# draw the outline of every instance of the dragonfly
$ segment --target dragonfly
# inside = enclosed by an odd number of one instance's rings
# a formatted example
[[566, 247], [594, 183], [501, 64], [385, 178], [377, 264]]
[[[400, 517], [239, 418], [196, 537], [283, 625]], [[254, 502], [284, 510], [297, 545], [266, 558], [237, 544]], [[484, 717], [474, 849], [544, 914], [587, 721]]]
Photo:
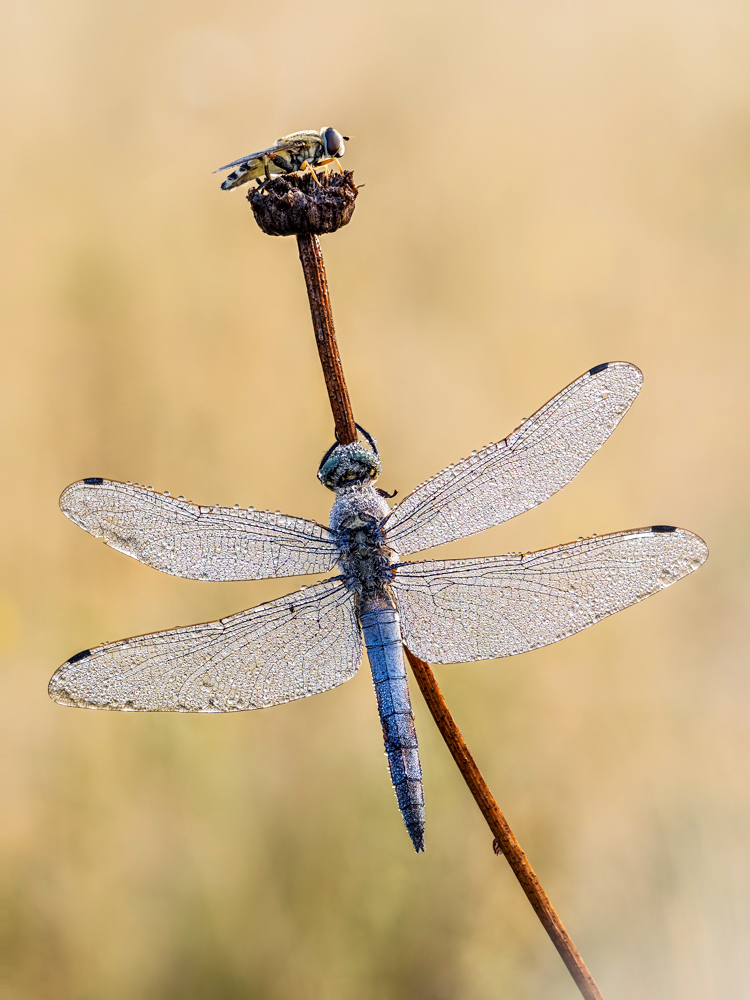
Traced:
[[375, 441], [360, 427], [363, 439], [330, 448], [320, 463], [318, 479], [336, 494], [328, 526], [276, 512], [195, 504], [143, 486], [91, 477], [73, 484], [60, 496], [61, 509], [72, 521], [112, 547], [160, 571], [184, 578], [213, 581], [254, 580], [336, 572], [330, 578], [223, 619], [99, 645], [73, 655], [51, 677], [49, 695], [61, 705], [125, 711], [227, 712], [266, 708], [328, 691], [353, 677], [361, 665], [363, 643], [369, 660], [391, 778], [403, 819], [416, 851], [424, 850], [424, 801], [421, 764], [404, 663], [403, 644], [428, 663], [449, 664], [516, 655], [568, 637], [682, 579], [705, 562], [708, 552], [702, 538], [682, 528], [658, 525], [585, 538], [547, 549], [477, 558], [418, 561], [403, 557], [481, 532], [539, 505], [571, 481], [611, 434], [638, 394], [643, 378], [636, 366], [618, 361], [593, 366], [507, 436], [436, 474], [391, 508], [389, 495], [374, 485], [383, 468]]
[[341, 169], [339, 162], [345, 151], [345, 142], [350, 139], [331, 127], [322, 127], [319, 132], [313, 130], [301, 131], [279, 138], [274, 146], [239, 158], [217, 169], [214, 173], [236, 167], [224, 180], [220, 186], [224, 190], [234, 189], [254, 179], [261, 183], [261, 178], [270, 179], [271, 174], [289, 173], [308, 169], [315, 175], [313, 167], [334, 162]]

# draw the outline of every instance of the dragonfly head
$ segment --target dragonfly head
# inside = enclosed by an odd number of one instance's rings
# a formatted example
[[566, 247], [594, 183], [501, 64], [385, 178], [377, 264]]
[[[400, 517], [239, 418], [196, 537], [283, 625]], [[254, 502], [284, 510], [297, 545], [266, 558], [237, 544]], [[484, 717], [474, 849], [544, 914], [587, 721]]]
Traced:
[[346, 445], [334, 445], [322, 459], [318, 472], [318, 477], [322, 484], [334, 492], [354, 486], [360, 486], [374, 482], [381, 475], [382, 467], [376, 448], [370, 449], [360, 442], [356, 442]]
[[330, 127], [321, 129], [320, 135], [323, 141], [325, 152], [327, 157], [340, 157], [344, 155], [345, 149], [344, 140], [348, 141], [349, 137], [343, 136], [339, 132]]

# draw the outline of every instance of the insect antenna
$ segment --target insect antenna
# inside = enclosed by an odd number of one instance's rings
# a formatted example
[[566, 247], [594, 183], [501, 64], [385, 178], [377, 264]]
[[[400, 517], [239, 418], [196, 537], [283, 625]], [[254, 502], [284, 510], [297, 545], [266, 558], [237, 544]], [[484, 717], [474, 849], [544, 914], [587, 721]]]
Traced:
[[379, 458], [379, 452], [375, 441], [371, 435], [360, 425], [355, 422], [355, 426], [365, 437], [375, 453]]

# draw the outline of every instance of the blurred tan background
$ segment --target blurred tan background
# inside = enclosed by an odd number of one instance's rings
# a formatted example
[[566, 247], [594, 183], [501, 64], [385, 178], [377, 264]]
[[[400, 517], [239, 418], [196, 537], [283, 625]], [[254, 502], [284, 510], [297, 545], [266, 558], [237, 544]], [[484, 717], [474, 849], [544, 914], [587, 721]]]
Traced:
[[750, 234], [750, 8], [733, 2], [377, 3], [108, 2], [7, 0], [0, 35], [3, 367], [2, 686], [6, 994], [12, 1000], [402, 1000], [565, 1000], [578, 994], [490, 838], [415, 692], [427, 797], [427, 855], [413, 855], [389, 784], [369, 672], [313, 700], [235, 717], [140, 716], [65, 710], [47, 700], [48, 676], [71, 653], [99, 642], [226, 615], [293, 589], [295, 582], [213, 585], [162, 577], [84, 535], [56, 509], [61, 488], [84, 475], [131, 479], [207, 503], [252, 504], [325, 521], [331, 499], [314, 475], [332, 434], [294, 242], [262, 236], [241, 193], [223, 194], [213, 168], [293, 130], [332, 125], [351, 136], [344, 162], [364, 185], [351, 226], [323, 240], [336, 322], [357, 419], [378, 438], [385, 467], [382, 486], [404, 494], [436, 470], [507, 432], [583, 371], [604, 360], [635, 361], [646, 374], [640, 399], [604, 449], [563, 493], [510, 524], [441, 551], [458, 556], [537, 548], [589, 534], [667, 521], [701, 533], [712, 551], [706, 567], [666, 593], [560, 644], [508, 661], [439, 668], [437, 677], [488, 780], [608, 1000], [750, 998], [750, 681], [748, 677], [748, 354]]

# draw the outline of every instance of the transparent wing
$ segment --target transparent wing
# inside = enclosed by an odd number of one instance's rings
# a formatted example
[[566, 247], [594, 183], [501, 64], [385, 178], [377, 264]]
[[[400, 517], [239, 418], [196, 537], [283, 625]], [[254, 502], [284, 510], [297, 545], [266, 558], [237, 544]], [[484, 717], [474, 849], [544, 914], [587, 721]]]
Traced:
[[444, 470], [420, 486], [393, 509], [385, 523], [388, 539], [397, 552], [406, 555], [476, 533], [503, 522], [541, 503], [572, 480], [613, 431], [638, 394], [642, 381], [641, 371], [631, 364], [616, 362], [597, 366], [572, 383], [505, 439], [488, 445], [468, 458]]
[[132, 638], [96, 647], [73, 656], [54, 673], [49, 685], [50, 698], [63, 705], [86, 708], [141, 711], [225, 712], [264, 708], [323, 692], [353, 677], [361, 662], [361, 637], [353, 596], [336, 578], [218, 621]]
[[214, 170], [213, 173], [220, 172], [250, 161], [279, 151], [288, 147], [286, 143], [278, 143], [266, 149], [239, 158], [229, 163]]
[[432, 663], [451, 663], [513, 655], [544, 646], [575, 633], [667, 587], [699, 567], [707, 558], [708, 550], [701, 538], [684, 530], [658, 526], [591, 538], [537, 552], [477, 559], [405, 563], [398, 566], [393, 584], [406, 644], [418, 657]]
[[102, 479], [88, 479], [71, 484], [61, 495], [60, 506], [64, 513], [77, 524], [112, 547], [160, 571], [187, 578], [218, 581], [251, 580], [326, 572], [335, 566], [338, 552], [329, 530], [317, 523], [280, 514], [215, 506], [200, 506], [141, 487]]
[[280, 139], [276, 144], [263, 150], [239, 158], [217, 169], [212, 173], [220, 172], [251, 161], [283, 150], [294, 149], [304, 145], [307, 140], [303, 137], [308, 137], [312, 134], [316, 139], [319, 138], [318, 133], [297, 133], [301, 138], [296, 138], [291, 136]]

